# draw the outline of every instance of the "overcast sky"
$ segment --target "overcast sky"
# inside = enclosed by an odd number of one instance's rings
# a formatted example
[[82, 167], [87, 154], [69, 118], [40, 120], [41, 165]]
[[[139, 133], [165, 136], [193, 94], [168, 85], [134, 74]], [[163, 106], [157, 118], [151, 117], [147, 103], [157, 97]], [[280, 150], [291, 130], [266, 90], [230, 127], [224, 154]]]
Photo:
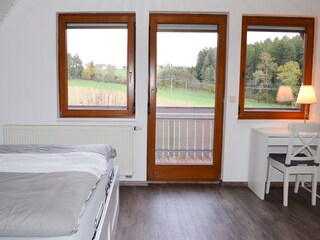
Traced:
[[282, 39], [285, 35], [291, 38], [295, 36], [299, 34], [298, 33], [282, 32], [255, 32], [249, 31], [247, 34], [247, 43], [250, 44], [257, 42], [260, 42], [265, 40], [269, 38], [273, 41], [277, 36], [280, 39]]
[[[108, 64], [115, 65], [119, 68], [126, 66], [127, 60], [126, 54], [127, 42], [127, 33], [126, 29], [109, 29], [106, 31], [103, 29], [68, 29], [68, 52], [73, 55], [78, 53], [84, 65], [92, 60], [96, 64]], [[195, 33], [175, 32], [158, 32], [157, 39], [157, 64], [162, 65], [171, 64], [177, 66], [184, 66], [188, 67], [195, 66], [199, 52], [206, 47], [217, 47], [217, 33], [211, 33], [200, 32]], [[291, 38], [297, 34], [289, 33], [273, 33], [249, 32], [247, 37], [248, 43], [253, 43], [257, 41], [263, 41], [269, 37], [273, 40], [276, 36], [280, 39], [285, 35]]]
[[201, 33], [169, 32], [159, 32], [157, 35], [157, 64], [160, 65], [171, 64], [177, 66], [184, 66], [188, 67], [195, 66], [197, 60], [198, 54], [202, 49], [211, 47], [213, 48], [217, 46], [217, 33], [207, 33], [203, 32]]
[[68, 53], [73, 55], [78, 53], [84, 65], [92, 60], [96, 64], [108, 64], [115, 65], [119, 68], [121, 68], [127, 64], [127, 29], [109, 29], [106, 31], [103, 29], [68, 29], [67, 36], [68, 34]]

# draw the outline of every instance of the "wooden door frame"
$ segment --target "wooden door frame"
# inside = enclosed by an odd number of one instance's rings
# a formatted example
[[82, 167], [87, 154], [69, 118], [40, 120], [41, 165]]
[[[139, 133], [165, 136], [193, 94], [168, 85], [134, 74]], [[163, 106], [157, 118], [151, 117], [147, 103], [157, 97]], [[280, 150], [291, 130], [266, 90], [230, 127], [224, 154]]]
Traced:
[[[148, 134], [147, 157], [147, 181], [215, 181], [220, 180], [221, 174], [222, 147], [223, 135], [224, 98], [226, 63], [226, 48], [227, 26], [227, 15], [207, 14], [160, 14], [152, 13], [150, 16], [149, 49], [149, 102], [148, 107], [149, 111], [148, 120]], [[157, 55], [156, 51], [157, 43], [157, 24], [178, 24], [213, 24], [218, 26], [217, 58], [216, 77], [215, 113], [214, 128], [214, 165], [193, 165], [192, 167], [183, 165], [155, 165], [156, 126], [156, 77], [157, 65], [156, 61]]]

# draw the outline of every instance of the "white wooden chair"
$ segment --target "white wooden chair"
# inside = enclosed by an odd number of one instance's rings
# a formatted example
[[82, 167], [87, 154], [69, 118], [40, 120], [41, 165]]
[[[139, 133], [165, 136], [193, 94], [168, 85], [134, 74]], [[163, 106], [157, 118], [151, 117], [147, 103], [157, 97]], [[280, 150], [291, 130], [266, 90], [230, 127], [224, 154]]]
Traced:
[[268, 159], [269, 164], [267, 178], [266, 194], [268, 194], [270, 189], [270, 179], [272, 167], [282, 172], [284, 185], [283, 188], [283, 205], [288, 206], [288, 197], [289, 175], [296, 175], [296, 179], [294, 192], [297, 193], [299, 186], [299, 175], [312, 175], [312, 186], [311, 193], [312, 191], [311, 201], [312, 205], [316, 205], [317, 177], [320, 154], [320, 124], [290, 124], [291, 130], [287, 153], [283, 154], [269, 154]]

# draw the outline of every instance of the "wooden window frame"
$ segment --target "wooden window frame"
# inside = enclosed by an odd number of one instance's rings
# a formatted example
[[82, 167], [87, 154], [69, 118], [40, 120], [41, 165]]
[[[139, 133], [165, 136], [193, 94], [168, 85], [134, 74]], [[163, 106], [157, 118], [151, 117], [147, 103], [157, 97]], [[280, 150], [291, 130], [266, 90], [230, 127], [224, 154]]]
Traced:
[[[63, 13], [58, 15], [58, 51], [59, 91], [59, 114], [61, 118], [70, 117], [88, 117], [97, 118], [101, 117], [106, 118], [110, 117], [121, 118], [127, 118], [134, 117], [134, 112], [135, 72], [135, 13]], [[67, 35], [66, 37], [67, 25], [71, 23], [123, 23], [127, 24], [128, 28], [127, 60], [127, 105], [125, 110], [103, 109], [84, 108], [82, 109], [70, 109], [68, 105], [68, 90], [67, 57]]]
[[305, 108], [307, 108], [307, 118], [309, 118], [309, 107], [303, 104], [300, 109], [300, 111], [282, 111], [278, 109], [274, 111], [270, 110], [254, 110], [246, 111], [244, 104], [245, 100], [245, 91], [246, 69], [247, 36], [247, 30], [249, 25], [260, 26], [270, 26], [270, 28], [280, 26], [304, 27], [306, 32], [305, 45], [303, 77], [303, 84], [311, 85], [312, 81], [313, 54], [314, 40], [314, 18], [286, 17], [276, 17], [254, 16], [243, 16], [242, 21], [241, 57], [240, 74], [239, 99], [239, 104], [238, 119], [303, 119], [304, 117]]

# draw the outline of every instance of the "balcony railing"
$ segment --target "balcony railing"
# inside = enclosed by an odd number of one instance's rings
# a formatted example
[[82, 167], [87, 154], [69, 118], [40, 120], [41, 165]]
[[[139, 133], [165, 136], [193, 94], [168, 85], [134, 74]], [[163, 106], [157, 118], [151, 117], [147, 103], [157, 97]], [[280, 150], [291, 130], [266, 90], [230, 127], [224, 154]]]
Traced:
[[214, 125], [214, 112], [213, 108], [157, 108], [156, 135], [156, 164], [183, 164], [190, 165], [201, 164], [199, 165], [208, 164], [212, 164], [213, 160]]

